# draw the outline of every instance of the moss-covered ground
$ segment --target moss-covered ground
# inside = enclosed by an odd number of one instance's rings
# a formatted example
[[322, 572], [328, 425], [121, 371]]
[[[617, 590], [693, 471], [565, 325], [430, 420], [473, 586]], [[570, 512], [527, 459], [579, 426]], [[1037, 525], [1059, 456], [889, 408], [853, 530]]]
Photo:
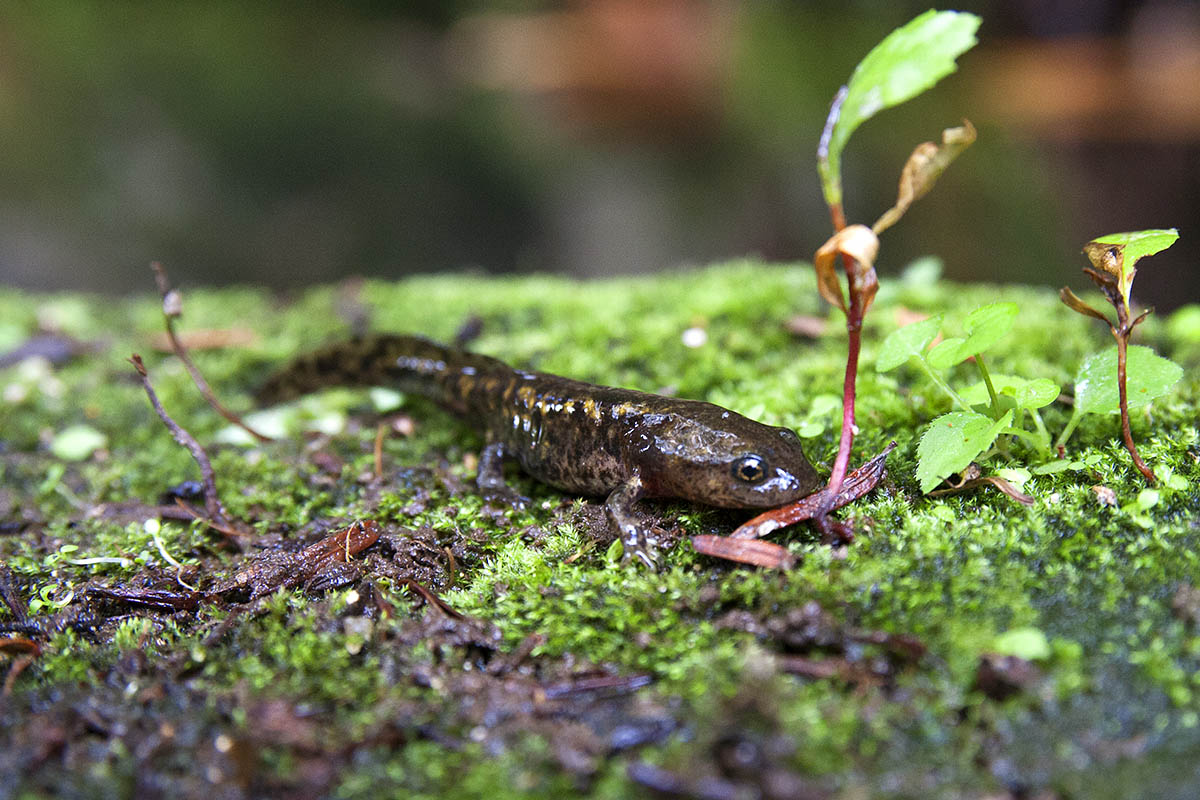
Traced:
[[[932, 499], [920, 495], [914, 475], [917, 435], [947, 402], [915, 371], [874, 372], [873, 350], [907, 313], [946, 312], [951, 325], [980, 303], [1010, 298], [1023, 313], [989, 361], [994, 372], [1053, 379], [1066, 389], [1083, 356], [1109, 343], [1102, 327], [1064, 308], [1049, 289], [941, 284], [921, 271], [884, 281], [865, 333], [856, 461], [898, 441], [881, 488], [842, 513], [856, 519], [857, 541], [832, 548], [803, 526], [774, 536], [800, 559], [793, 572], [769, 572], [716, 561], [692, 552], [685, 534], [727, 533], [748, 515], [672, 504], [644, 504], [674, 544], [658, 574], [616, 563], [597, 500], [567, 497], [513, 472], [516, 487], [535, 501], [526, 512], [483, 501], [470, 487], [479, 437], [422, 400], [338, 389], [250, 419], [284, 436], [268, 444], [249, 443], [206, 405], [177, 358], [154, 348], [163, 326], [157, 296], [122, 300], [0, 292], [0, 353], [49, 330], [59, 350], [0, 370], [0, 625], [0, 670], [11, 670], [0, 705], [0, 797], [251, 796], [413, 797], [628, 796], [642, 791], [682, 797], [1197, 797], [1200, 788], [1200, 448], [1195, 310], [1146, 323], [1138, 337], [1186, 366], [1183, 381], [1133, 421], [1143, 455], [1163, 480], [1149, 493], [1120, 444], [1116, 417], [1087, 418], [1067, 446], [1079, 468], [1027, 476], [1028, 507], [990, 489]], [[546, 277], [445, 276], [312, 289], [283, 300], [249, 288], [186, 292], [181, 331], [211, 330], [226, 346], [194, 349], [193, 357], [226, 405], [250, 413], [254, 387], [287, 358], [364, 326], [449, 340], [473, 316], [481, 331], [470, 347], [513, 363], [585, 380], [711, 400], [766, 422], [800, 428], [813, 461], [827, 465], [835, 452], [846, 335], [837, 316], [814, 338], [789, 334], [783, 323], [795, 314], [820, 315], [810, 267], [739, 262], [684, 273], [582, 284]], [[163, 493], [200, 473], [153, 412], [127, 356], [141, 352], [165, 409], [209, 450], [227, 514], [256, 532], [242, 541], [177, 517]], [[384, 534], [340, 571], [238, 593], [237, 576], [279, 552], [294, 553], [357, 519], [375, 520]], [[1065, 425], [1070, 409], [1057, 403], [1044, 414], [1051, 433]], [[1014, 443], [1010, 474], [1031, 467]], [[381, 473], [376, 473], [376, 441], [382, 425]]]

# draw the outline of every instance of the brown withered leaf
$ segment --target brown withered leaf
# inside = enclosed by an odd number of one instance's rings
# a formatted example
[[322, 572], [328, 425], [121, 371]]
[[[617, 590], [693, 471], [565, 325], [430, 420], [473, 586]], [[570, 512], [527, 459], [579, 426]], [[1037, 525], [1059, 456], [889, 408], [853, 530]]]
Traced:
[[[928, 496], [933, 497], [963, 493], [984, 485], [991, 485], [1014, 500], [1025, 505], [1031, 505], [1035, 502], [1033, 498], [1025, 494], [1010, 482], [997, 476], [982, 476], [965, 479], [960, 483], [951, 485], [946, 488], [928, 492]], [[948, 478], [947, 483], [951, 483]]]
[[814, 255], [814, 265], [817, 275], [819, 292], [827, 301], [846, 312], [847, 307], [836, 269], [837, 256], [841, 256], [846, 266], [850, 293], [860, 297], [862, 314], [868, 309], [878, 288], [878, 283], [873, 264], [879, 249], [879, 240], [873, 231], [862, 225], [850, 225], [837, 232]]
[[795, 558], [785, 547], [766, 541], [755, 539], [738, 539], [722, 536], [701, 534], [690, 537], [693, 548], [701, 554], [745, 564], [767, 568], [790, 569], [795, 566]]
[[1063, 303], [1073, 310], [1085, 315], [1090, 316], [1111, 325], [1105, 316], [1100, 312], [1087, 304], [1079, 298], [1067, 287], [1060, 288], [1059, 296]]
[[881, 233], [899, 220], [913, 204], [930, 190], [940, 176], [958, 155], [975, 141], [977, 134], [971, 123], [964, 119], [962, 126], [943, 130], [941, 145], [927, 141], [916, 147], [902, 170], [896, 203], [876, 221], [872, 229], [877, 234]]
[[1092, 241], [1083, 247], [1083, 251], [1096, 269], [1111, 275], [1115, 281], [1121, 281], [1123, 274], [1125, 245]]

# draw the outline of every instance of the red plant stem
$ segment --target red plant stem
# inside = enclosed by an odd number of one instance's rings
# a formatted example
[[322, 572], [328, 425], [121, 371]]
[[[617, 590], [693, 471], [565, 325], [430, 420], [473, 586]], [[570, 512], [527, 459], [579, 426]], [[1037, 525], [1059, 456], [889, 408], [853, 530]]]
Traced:
[[846, 227], [845, 215], [842, 204], [840, 202], [830, 206], [831, 219], [835, 232], [839, 232]]
[[[816, 524], [824, 532], [825, 525], [824, 518], [832, 507], [832, 502], [841, 490], [847, 471], [854, 437], [857, 369], [861, 345], [861, 331], [863, 316], [861, 294], [856, 291], [851, 280], [847, 313], [848, 350], [843, 389], [843, 419], [838, 453], [835, 459], [828, 485], [828, 500], [814, 517]], [[846, 274], [851, 274], [855, 264], [849, 262]]]
[[1126, 360], [1127, 344], [1131, 326], [1127, 325], [1126, 315], [1118, 309], [1120, 328], [1112, 330], [1117, 341], [1117, 349], [1118, 357], [1117, 361], [1119, 400], [1122, 428], [1124, 443], [1135, 465], [1149, 483], [1155, 483], [1157, 479], [1154, 473], [1142, 459], [1133, 441], [1128, 406], [1126, 380]]

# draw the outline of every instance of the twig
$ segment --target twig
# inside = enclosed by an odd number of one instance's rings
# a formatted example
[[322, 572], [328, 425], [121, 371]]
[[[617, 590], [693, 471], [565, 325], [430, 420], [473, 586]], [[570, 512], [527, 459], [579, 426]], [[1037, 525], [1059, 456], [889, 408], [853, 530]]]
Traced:
[[162, 297], [162, 305], [166, 332], [174, 354], [181, 360], [199, 391], [213, 409], [229, 422], [241, 428], [261, 443], [272, 441], [271, 437], [266, 436], [258, 432], [245, 423], [238, 415], [230, 411], [220, 403], [202, 374], [192, 361], [183, 343], [177, 335], [174, 328], [174, 320], [182, 314], [182, 298], [178, 291], [171, 287], [164, 268], [160, 262], [152, 262], [151, 267], [155, 274], [156, 283]]
[[185, 430], [170, 417], [162, 406], [149, 380], [147, 371], [140, 356], [135, 353], [129, 359], [140, 376], [144, 389], [155, 411], [171, 433], [176, 442], [187, 449], [200, 468], [204, 490], [205, 511], [209, 519], [216, 523], [213, 527], [224, 533], [232, 530], [216, 490], [215, 475], [208, 457], [201, 445]]
[[386, 423], [380, 423], [377, 428], [373, 451], [374, 461], [374, 474], [376, 481], [382, 482], [383, 476], [383, 442], [386, 430]]

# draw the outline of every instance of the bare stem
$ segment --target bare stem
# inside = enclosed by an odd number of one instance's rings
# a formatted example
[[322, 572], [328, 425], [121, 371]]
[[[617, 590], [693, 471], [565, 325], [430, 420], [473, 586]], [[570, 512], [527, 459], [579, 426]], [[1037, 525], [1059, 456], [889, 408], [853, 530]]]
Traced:
[[[828, 485], [828, 500], [814, 516], [814, 521], [824, 533], [827, 525], [826, 516], [832, 506], [832, 500], [840, 492], [847, 472], [855, 430], [856, 381], [861, 342], [861, 331], [863, 315], [862, 296], [851, 287], [847, 312], [848, 351], [843, 390], [843, 417], [839, 447]], [[853, 269], [855, 265], [848, 262], [847, 267]]]
[[1119, 399], [1123, 441], [1135, 465], [1149, 483], [1155, 483], [1157, 479], [1154, 473], [1141, 458], [1132, 437], [1126, 385], [1126, 364], [1127, 344], [1132, 326], [1128, 325], [1128, 315], [1118, 306], [1119, 327], [1113, 331], [1117, 344], [1117, 362]]
[[988, 370], [981, 354], [975, 354], [974, 359], [977, 367], [982, 375], [985, 386], [989, 395], [990, 403], [994, 419], [999, 419], [1001, 415], [999, 400]]
[[830, 206], [831, 219], [835, 232], [843, 230], [846, 226], [846, 222], [843, 205], [839, 202]]

